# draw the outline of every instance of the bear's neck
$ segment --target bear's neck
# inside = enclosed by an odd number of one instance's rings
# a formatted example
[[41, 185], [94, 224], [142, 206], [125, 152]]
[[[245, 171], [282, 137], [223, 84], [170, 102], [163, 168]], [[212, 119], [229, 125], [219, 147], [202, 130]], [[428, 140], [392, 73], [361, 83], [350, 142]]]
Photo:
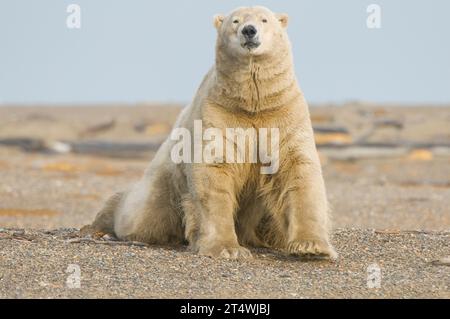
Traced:
[[214, 102], [219, 104], [224, 107], [243, 110], [250, 113], [258, 113], [262, 111], [278, 108], [291, 103], [301, 95], [294, 72], [292, 57], [289, 49], [278, 52], [279, 54], [271, 56], [251, 56], [243, 58], [239, 58], [228, 56], [218, 49], [216, 55], [216, 80], [213, 89]]

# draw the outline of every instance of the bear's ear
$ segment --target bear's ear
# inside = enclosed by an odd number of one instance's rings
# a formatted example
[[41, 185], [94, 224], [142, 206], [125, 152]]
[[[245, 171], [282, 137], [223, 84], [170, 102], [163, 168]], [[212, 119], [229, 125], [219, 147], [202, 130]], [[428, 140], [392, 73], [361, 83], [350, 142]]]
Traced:
[[282, 14], [276, 14], [276, 17], [281, 24], [283, 28], [287, 28], [289, 20], [289, 16], [286, 14], [284, 13], [280, 13]]
[[214, 16], [214, 25], [216, 29], [219, 29], [223, 23], [223, 22], [225, 18], [225, 16], [221, 14], [218, 14]]

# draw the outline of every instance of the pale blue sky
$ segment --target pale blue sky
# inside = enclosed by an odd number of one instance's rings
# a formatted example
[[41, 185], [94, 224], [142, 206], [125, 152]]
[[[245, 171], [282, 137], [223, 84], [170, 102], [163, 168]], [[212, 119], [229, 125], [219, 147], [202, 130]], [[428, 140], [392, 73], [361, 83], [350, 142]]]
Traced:
[[[190, 100], [202, 78], [214, 61], [214, 46], [216, 33], [212, 25], [212, 15], [229, 11], [238, 6], [259, 4], [290, 15], [289, 33], [293, 44], [297, 74], [306, 96], [311, 102], [342, 102], [356, 100], [379, 102], [430, 103], [450, 103], [450, 0], [371, 0], [231, 1], [207, 0], [185, 1], [166, 0], [162, 1], [142, 0], [0, 0], [0, 103], [45, 103], [140, 102], [144, 101], [185, 102]], [[66, 26], [66, 6], [72, 3], [80, 4], [82, 11], [82, 29], [69, 31]], [[372, 31], [366, 27], [366, 7], [373, 2], [382, 7], [382, 29]]]

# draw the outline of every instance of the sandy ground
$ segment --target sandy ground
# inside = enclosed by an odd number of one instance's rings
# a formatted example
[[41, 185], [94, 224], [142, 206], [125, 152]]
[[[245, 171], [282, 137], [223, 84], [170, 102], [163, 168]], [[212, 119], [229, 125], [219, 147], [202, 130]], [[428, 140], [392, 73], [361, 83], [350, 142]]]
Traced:
[[[185, 248], [112, 246], [92, 243], [67, 243], [69, 239], [77, 236], [76, 230], [48, 231], [59, 228], [78, 228], [90, 222], [107, 197], [137, 180], [153, 156], [151, 152], [140, 158], [111, 158], [83, 155], [28, 152], [0, 145], [0, 297], [187, 297], [272, 297], [277, 298], [330, 297], [426, 297], [449, 298], [450, 267], [445, 262], [440, 265], [431, 262], [450, 257], [450, 157], [446, 151], [432, 152], [419, 150], [398, 156], [336, 160], [320, 148], [329, 198], [333, 210], [334, 224], [338, 228], [333, 239], [341, 257], [336, 263], [301, 261], [272, 251], [254, 251], [255, 260], [234, 262], [192, 256]], [[158, 141], [167, 134], [179, 110], [176, 106], [150, 107], [143, 106], [127, 108], [118, 106], [83, 108], [0, 108], [0, 138], [21, 137], [37, 137], [47, 140], [69, 140]], [[315, 125], [347, 128], [350, 142], [363, 138], [370, 142], [450, 143], [450, 108], [395, 108], [364, 105], [313, 108], [312, 117]], [[79, 264], [82, 275], [82, 289], [67, 289], [65, 281], [68, 264]], [[382, 274], [381, 288], [371, 290], [367, 285], [367, 267], [374, 262], [379, 266]], [[374, 128], [374, 123], [382, 121], [395, 123]], [[390, 231], [378, 234], [372, 229]]]

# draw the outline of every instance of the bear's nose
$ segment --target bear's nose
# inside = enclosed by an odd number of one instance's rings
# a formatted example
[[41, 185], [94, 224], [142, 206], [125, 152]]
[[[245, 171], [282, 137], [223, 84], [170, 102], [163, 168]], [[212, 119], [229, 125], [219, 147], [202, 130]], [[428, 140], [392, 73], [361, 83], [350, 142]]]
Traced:
[[242, 33], [247, 39], [251, 39], [255, 37], [257, 33], [257, 29], [252, 25], [248, 25], [243, 28]]

